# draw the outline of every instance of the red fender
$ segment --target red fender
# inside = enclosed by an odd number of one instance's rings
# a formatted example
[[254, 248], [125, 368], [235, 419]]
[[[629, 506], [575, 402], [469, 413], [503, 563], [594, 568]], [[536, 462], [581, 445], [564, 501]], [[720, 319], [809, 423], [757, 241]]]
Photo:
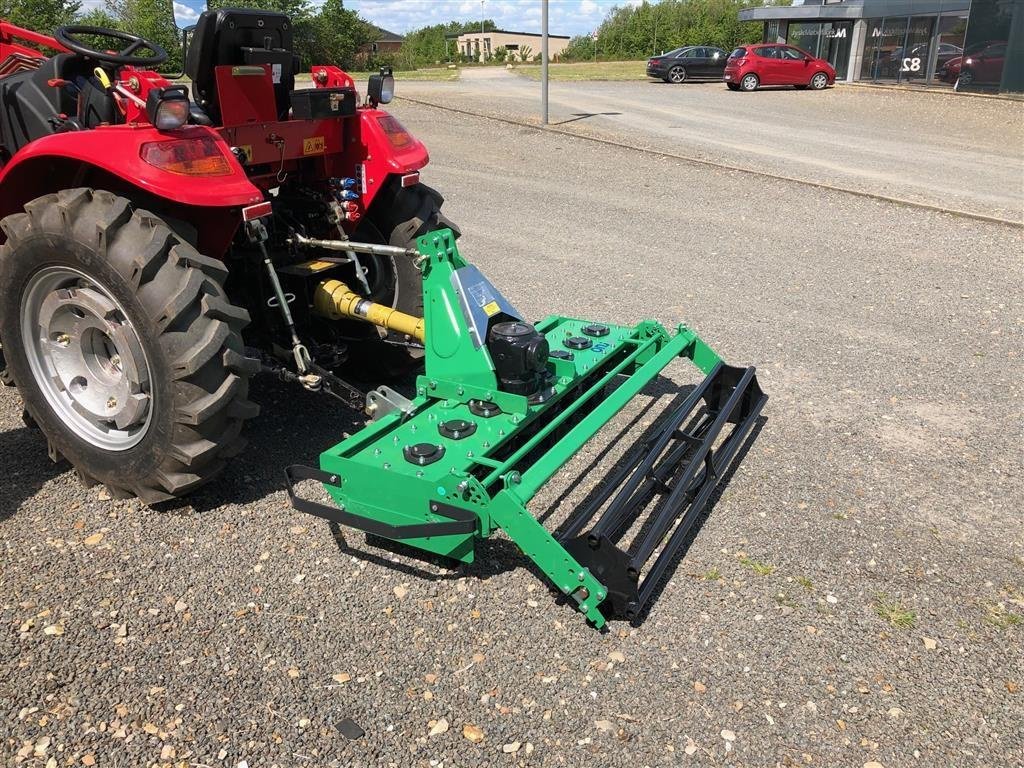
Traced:
[[349, 159], [362, 164], [365, 181], [364, 203], [368, 207], [389, 175], [411, 173], [419, 170], [429, 163], [429, 155], [425, 145], [408, 132], [394, 116], [387, 112], [371, 108], [361, 108], [358, 113], [360, 119], [358, 140], [355, 144], [357, 156]]
[[[148, 125], [100, 126], [91, 130], [56, 134], [40, 138], [23, 147], [0, 171], [0, 211], [5, 213], [19, 209], [26, 200], [23, 190], [27, 187], [38, 186], [39, 181], [31, 177], [46, 173], [47, 161], [80, 163], [84, 166], [93, 166], [122, 179], [154, 196], [167, 199], [179, 205], [203, 207], [235, 207], [261, 202], [264, 196], [249, 180], [229, 148], [216, 131], [203, 126], [191, 126], [174, 131], [160, 132]], [[180, 140], [192, 141], [212, 138], [224, 157], [227, 173], [215, 176], [197, 176], [175, 173], [150, 165], [140, 155], [144, 144]]]

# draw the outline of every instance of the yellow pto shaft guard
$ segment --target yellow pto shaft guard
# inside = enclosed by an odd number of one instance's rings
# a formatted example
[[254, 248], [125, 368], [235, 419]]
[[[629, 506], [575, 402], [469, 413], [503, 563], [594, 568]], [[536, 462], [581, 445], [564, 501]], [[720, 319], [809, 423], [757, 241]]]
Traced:
[[315, 290], [313, 298], [314, 309], [317, 314], [333, 320], [348, 318], [360, 320], [412, 337], [421, 342], [425, 340], [424, 320], [369, 300], [352, 291], [345, 283], [333, 279], [321, 282]]

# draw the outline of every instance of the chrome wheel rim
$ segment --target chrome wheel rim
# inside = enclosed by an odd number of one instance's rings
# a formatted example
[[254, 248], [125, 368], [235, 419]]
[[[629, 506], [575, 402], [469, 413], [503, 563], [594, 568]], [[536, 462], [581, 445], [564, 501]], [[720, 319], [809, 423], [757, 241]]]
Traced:
[[812, 80], [812, 84], [815, 89], [822, 89], [826, 86], [827, 82], [827, 78], [822, 74], [817, 74]]
[[676, 83], [680, 83], [684, 82], [686, 78], [686, 74], [684, 68], [678, 67], [671, 70], [669, 75], [671, 82]]
[[746, 90], [754, 90], [757, 85], [757, 79], [752, 75], [748, 75], [743, 78], [742, 87]]
[[146, 434], [152, 419], [151, 387], [152, 379], [149, 362], [136, 331], [124, 310], [107, 289], [94, 279], [71, 267], [45, 267], [30, 278], [23, 295], [21, 313], [22, 340], [29, 368], [48, 404], [76, 436], [96, 447], [111, 451], [127, 450], [138, 444]]

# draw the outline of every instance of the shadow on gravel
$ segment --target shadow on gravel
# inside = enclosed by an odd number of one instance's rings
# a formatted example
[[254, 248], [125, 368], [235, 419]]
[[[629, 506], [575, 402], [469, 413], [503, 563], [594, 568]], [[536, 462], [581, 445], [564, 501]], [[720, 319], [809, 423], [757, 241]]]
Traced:
[[[476, 541], [474, 563], [467, 564], [420, 550], [401, 543], [369, 534], [365, 534], [365, 546], [371, 549], [354, 546], [346, 540], [342, 527], [334, 523], [328, 524], [340, 552], [405, 574], [411, 577], [431, 581], [444, 581], [468, 577], [483, 580], [523, 567], [532, 571], [536, 577], [543, 580], [543, 575], [534, 565], [512, 542], [506, 539], [485, 539]], [[417, 561], [420, 565], [395, 560], [386, 553]]]
[[[53, 464], [46, 454], [46, 443], [39, 431], [24, 426], [14, 429], [0, 432], [0, 457], [4, 457], [3, 479], [0, 483], [0, 522], [16, 513], [25, 501], [37, 493], [44, 484], [67, 469], [67, 464]], [[18, 461], [11, 461], [16, 456]]]
[[619, 116], [624, 113], [619, 112], [603, 112], [599, 113], [572, 113], [574, 117], [553, 123], [551, 125], [562, 125], [590, 118], [601, 116]]

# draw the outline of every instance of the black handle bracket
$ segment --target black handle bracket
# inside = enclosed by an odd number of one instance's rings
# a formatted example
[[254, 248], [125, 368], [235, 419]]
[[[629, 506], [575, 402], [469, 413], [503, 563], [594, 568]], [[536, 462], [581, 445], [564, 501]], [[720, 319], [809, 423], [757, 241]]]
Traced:
[[285, 468], [286, 488], [292, 507], [302, 512], [388, 539], [397, 540], [439, 536], [472, 534], [477, 532], [479, 521], [477, 515], [471, 511], [435, 501], [429, 502], [429, 512], [448, 519], [441, 521], [432, 521], [403, 525], [393, 525], [356, 514], [339, 507], [327, 505], [299, 496], [295, 488], [298, 482], [313, 480], [332, 487], [340, 487], [338, 476], [316, 468], [300, 465], [292, 465]]

